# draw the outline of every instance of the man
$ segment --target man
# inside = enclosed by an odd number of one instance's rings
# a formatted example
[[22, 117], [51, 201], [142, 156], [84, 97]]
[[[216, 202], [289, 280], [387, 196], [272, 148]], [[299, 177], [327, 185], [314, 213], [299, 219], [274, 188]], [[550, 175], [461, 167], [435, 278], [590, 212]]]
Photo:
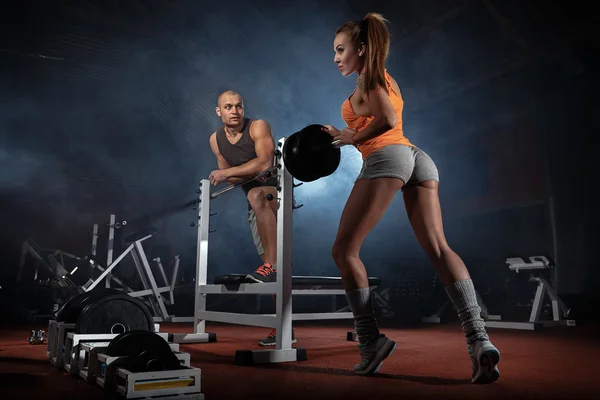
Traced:
[[[218, 169], [210, 172], [209, 179], [214, 186], [225, 181], [234, 184], [257, 175], [273, 167], [275, 143], [269, 124], [265, 120], [245, 118], [243, 99], [240, 94], [232, 90], [227, 90], [218, 96], [216, 112], [224, 125], [211, 135], [209, 140], [211, 149], [217, 160]], [[248, 200], [248, 220], [256, 249], [263, 263], [254, 272], [247, 275], [247, 281], [258, 283], [276, 282], [277, 234], [276, 222], [277, 210], [277, 178], [274, 176], [268, 179], [256, 180], [241, 186]], [[268, 337], [259, 341], [260, 345], [275, 345], [275, 328]], [[297, 342], [292, 329], [292, 343]], [[266, 198], [270, 193], [273, 197], [272, 202]]]

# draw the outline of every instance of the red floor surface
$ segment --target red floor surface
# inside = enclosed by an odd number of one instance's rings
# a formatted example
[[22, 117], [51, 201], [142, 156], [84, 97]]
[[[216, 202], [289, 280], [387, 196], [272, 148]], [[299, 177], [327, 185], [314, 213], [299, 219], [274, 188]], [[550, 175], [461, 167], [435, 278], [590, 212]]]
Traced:
[[[394, 353], [384, 364], [378, 375], [371, 377], [356, 376], [350, 371], [359, 358], [356, 342], [346, 342], [347, 324], [334, 325], [296, 324], [295, 331], [298, 342], [293, 346], [306, 348], [308, 360], [302, 362], [252, 366], [233, 366], [235, 351], [239, 349], [260, 349], [256, 340], [268, 334], [269, 329], [208, 323], [207, 331], [217, 333], [217, 343], [181, 345], [181, 351], [190, 352], [192, 365], [202, 369], [202, 390], [207, 400], [256, 398], [265, 399], [411, 399], [415, 398], [460, 399], [515, 399], [539, 397], [545, 399], [600, 399], [600, 381], [596, 360], [600, 354], [600, 330], [588, 327], [555, 328], [541, 332], [489, 329], [490, 336], [501, 352], [500, 381], [490, 385], [474, 385], [470, 383], [471, 365], [459, 325], [429, 325], [416, 328], [381, 329], [399, 345]], [[106, 399], [106, 395], [100, 387], [91, 385], [54, 368], [46, 358], [46, 345], [29, 345], [26, 341], [30, 329], [47, 329], [46, 324], [8, 326], [0, 329], [0, 379], [2, 399]], [[191, 332], [191, 324], [161, 324], [162, 332]]]

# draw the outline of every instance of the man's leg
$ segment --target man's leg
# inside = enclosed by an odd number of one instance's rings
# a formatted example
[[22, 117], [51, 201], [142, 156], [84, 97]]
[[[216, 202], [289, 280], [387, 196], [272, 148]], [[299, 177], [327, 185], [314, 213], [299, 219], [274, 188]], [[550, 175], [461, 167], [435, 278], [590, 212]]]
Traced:
[[[248, 210], [248, 221], [252, 235], [253, 241], [258, 254], [264, 265], [265, 261], [264, 249], [258, 230], [256, 218], [256, 215], [253, 209]], [[260, 346], [270, 345], [274, 345], [276, 341], [276, 330], [272, 329], [268, 336], [259, 340], [258, 342]], [[273, 295], [273, 299], [275, 299], [275, 295]]]
[[[263, 262], [263, 266], [259, 267], [259, 270], [264, 269], [263, 267], [266, 262], [265, 252], [258, 229], [258, 225], [255, 211], [252, 208], [248, 213], [248, 222], [250, 226], [254, 243], [258, 254]], [[268, 336], [258, 341], [259, 345], [264, 346], [274, 346], [276, 343], [276, 329], [272, 329]], [[277, 201], [269, 201], [271, 209], [274, 216], [277, 216]], [[297, 342], [294, 331], [294, 330], [292, 328], [292, 344]], [[273, 302], [275, 303], [276, 296], [272, 295]], [[253, 273], [262, 277], [262, 275], [257, 272]], [[275, 272], [273, 272], [273, 277], [276, 277]]]
[[250, 228], [252, 236], [253, 241], [258, 255], [261, 259], [264, 264], [265, 261], [264, 248], [258, 232], [256, 217], [254, 210], [250, 209], [248, 212], [248, 221]]
[[[275, 200], [277, 196], [276, 188], [268, 186], [252, 188], [248, 193], [248, 201], [254, 214], [256, 228], [253, 234], [257, 233], [262, 247], [264, 247], [263, 264], [255, 272], [248, 274], [247, 279], [257, 283], [274, 282], [276, 279], [277, 245], [277, 226], [276, 215], [277, 205]], [[267, 194], [273, 195], [274, 201], [267, 200]], [[255, 243], [259, 240], [255, 239]]]
[[[275, 328], [273, 328], [270, 333], [267, 337], [258, 341], [259, 345], [264, 346], [275, 346], [276, 344], [276, 332], [277, 332]], [[294, 329], [292, 329], [292, 336], [291, 343], [293, 344], [297, 342], [297, 338], [296, 340], [295, 335]], [[275, 304], [276, 299], [276, 295], [272, 295], [273, 303]]]

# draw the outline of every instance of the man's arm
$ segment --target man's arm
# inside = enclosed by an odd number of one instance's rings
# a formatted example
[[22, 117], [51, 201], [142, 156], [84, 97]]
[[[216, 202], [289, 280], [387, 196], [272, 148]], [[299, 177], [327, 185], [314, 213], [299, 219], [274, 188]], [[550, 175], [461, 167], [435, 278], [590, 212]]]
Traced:
[[[219, 170], [226, 170], [232, 167], [228, 163], [222, 155], [219, 150], [216, 139], [216, 133], [212, 133], [209, 139], [210, 146], [212, 151], [215, 156], [217, 161], [217, 165]], [[243, 180], [242, 178], [236, 178], [232, 177], [227, 179], [228, 184], [234, 184]]]
[[255, 120], [250, 128], [250, 134], [255, 144], [255, 150], [257, 157], [241, 165], [235, 167], [231, 167], [227, 169], [228, 175], [232, 178], [240, 178], [245, 179], [252, 178], [261, 173], [273, 167], [275, 145], [270, 126], [265, 120]]

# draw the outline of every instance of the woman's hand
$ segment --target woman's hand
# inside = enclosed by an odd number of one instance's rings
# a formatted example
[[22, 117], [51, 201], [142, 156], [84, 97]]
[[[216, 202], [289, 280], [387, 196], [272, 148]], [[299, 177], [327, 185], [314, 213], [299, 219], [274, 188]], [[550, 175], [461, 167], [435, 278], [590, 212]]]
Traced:
[[357, 130], [352, 128], [346, 127], [341, 130], [342, 131], [337, 130], [334, 126], [330, 125], [324, 125], [323, 131], [328, 133], [335, 139], [333, 140], [339, 141], [337, 145], [351, 145], [355, 144], [353, 138], [353, 137], [357, 132]]
[[333, 125], [324, 125], [324, 127], [322, 129], [323, 131], [328, 133], [329, 134], [335, 139], [340, 135], [340, 131], [336, 129]]
[[343, 144], [354, 145], [355, 143], [353, 138], [356, 133], [358, 132], [357, 130], [352, 128], [347, 127], [342, 129], [343, 130], [339, 132], [339, 135], [338, 140], [339, 138], [341, 144]]

